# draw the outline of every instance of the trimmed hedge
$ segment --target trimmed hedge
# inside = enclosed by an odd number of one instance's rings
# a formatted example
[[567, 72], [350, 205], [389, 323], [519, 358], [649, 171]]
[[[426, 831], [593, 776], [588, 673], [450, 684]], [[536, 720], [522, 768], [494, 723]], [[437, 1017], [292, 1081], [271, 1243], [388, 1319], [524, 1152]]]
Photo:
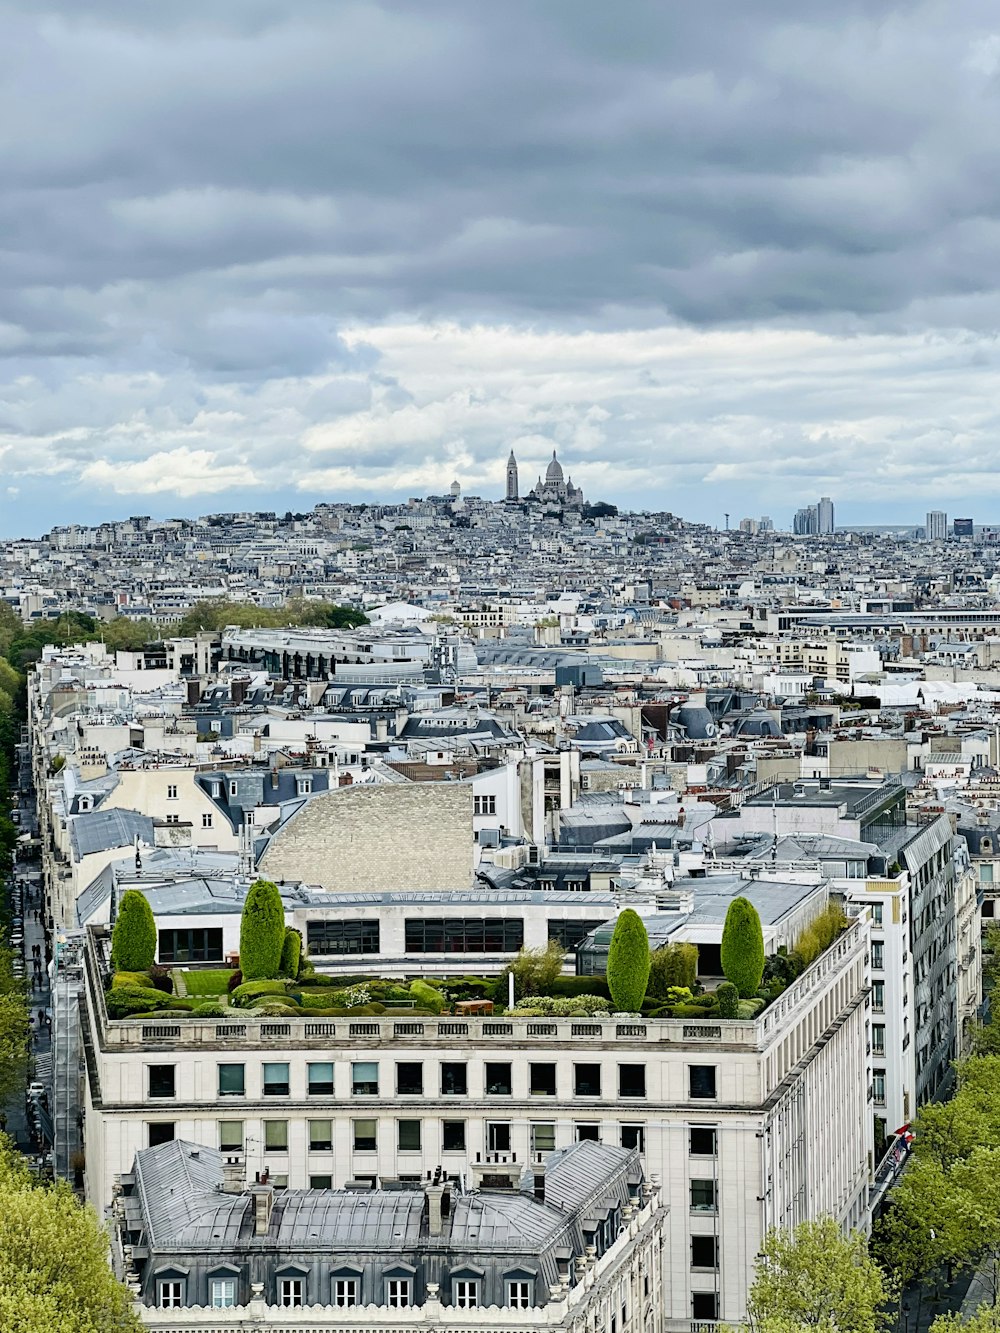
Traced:
[[751, 902], [744, 897], [736, 897], [729, 905], [723, 930], [721, 946], [721, 964], [726, 978], [737, 987], [741, 998], [748, 998], [755, 995], [760, 986], [765, 964], [763, 937], [759, 915]]
[[727, 981], [719, 986], [717, 993], [718, 997], [719, 1014], [722, 1019], [737, 1019], [739, 1015], [739, 993], [736, 986], [731, 982]]
[[130, 985], [122, 985], [111, 989], [104, 998], [109, 1018], [118, 1019], [155, 1012], [170, 1007], [172, 998], [153, 988]]
[[236, 1007], [245, 1007], [250, 999], [263, 995], [275, 995], [286, 996], [285, 982], [274, 980], [245, 981], [231, 992], [231, 1003]]
[[639, 1012], [645, 995], [651, 964], [647, 931], [641, 919], [633, 909], [627, 907], [619, 915], [610, 944], [607, 965], [607, 980], [613, 1004], [618, 1012]]
[[144, 894], [137, 890], [129, 889], [124, 892], [119, 904], [112, 935], [111, 962], [115, 971], [146, 972], [154, 962], [157, 943], [156, 925], [150, 905]]
[[445, 1008], [445, 1000], [437, 989], [418, 979], [413, 981], [410, 985], [408, 993], [417, 1004], [429, 1009], [435, 1013], [439, 1013]]
[[283, 974], [293, 980], [298, 979], [303, 942], [301, 933], [293, 927], [286, 927], [285, 930], [280, 962], [280, 969]]
[[216, 1003], [200, 1003], [193, 1011], [196, 1017], [204, 1018], [215, 1017], [222, 1017], [226, 1015], [227, 1009], [223, 1006]]
[[584, 976], [558, 977], [547, 985], [546, 993], [553, 997], [570, 997], [589, 994], [602, 996], [610, 1000], [611, 994], [607, 981], [606, 976], [602, 975]]
[[249, 889], [241, 917], [240, 946], [240, 968], [246, 981], [275, 979], [280, 972], [285, 938], [284, 910], [277, 885], [267, 880], [257, 880]]

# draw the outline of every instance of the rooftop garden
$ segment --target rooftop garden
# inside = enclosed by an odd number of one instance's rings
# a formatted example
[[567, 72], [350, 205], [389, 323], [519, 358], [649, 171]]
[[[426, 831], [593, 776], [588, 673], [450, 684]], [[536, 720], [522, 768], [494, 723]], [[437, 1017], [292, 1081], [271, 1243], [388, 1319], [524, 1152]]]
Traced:
[[[112, 973], [105, 1000], [111, 1019], [150, 1014], [191, 1014], [201, 1018], [221, 1017], [233, 1010], [252, 1010], [266, 1015], [324, 1017], [391, 1014], [414, 1016], [468, 1012], [465, 1007], [526, 1017], [574, 1017], [626, 1012], [656, 1017], [715, 1020], [752, 1018], [792, 983], [847, 927], [842, 910], [832, 902], [801, 934], [792, 949], [765, 956], [760, 918], [748, 899], [736, 898], [730, 906], [723, 933], [721, 959], [725, 980], [707, 986], [698, 975], [698, 948], [691, 943], [672, 943], [651, 952], [643, 920], [630, 908], [620, 913], [609, 945], [606, 976], [563, 976], [564, 948], [555, 940], [542, 950], [522, 950], [497, 977], [463, 976], [386, 979], [366, 974], [348, 977], [320, 975], [303, 952], [300, 932], [286, 926], [278, 887], [261, 879], [250, 888], [241, 921], [240, 968], [172, 969], [154, 965], [157, 929], [145, 895], [132, 889], [123, 894], [112, 936]], [[512, 977], [515, 1008], [508, 1009]]]

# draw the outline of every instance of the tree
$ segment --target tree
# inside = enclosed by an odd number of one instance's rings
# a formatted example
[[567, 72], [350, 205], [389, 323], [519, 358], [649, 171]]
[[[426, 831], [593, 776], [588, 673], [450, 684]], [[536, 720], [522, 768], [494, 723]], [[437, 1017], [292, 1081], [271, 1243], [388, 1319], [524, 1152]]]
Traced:
[[763, 974], [765, 958], [762, 930], [759, 915], [751, 902], [744, 897], [737, 897], [730, 904], [726, 915], [721, 944], [721, 965], [726, 978], [735, 985], [743, 998], [753, 997], [759, 988]]
[[128, 1289], [114, 1277], [107, 1258], [108, 1240], [92, 1208], [79, 1204], [68, 1185], [61, 1182], [51, 1187], [36, 1186], [7, 1138], [0, 1136], [0, 1325], [6, 1333], [45, 1333], [58, 1329], [81, 1333], [139, 1333], [140, 1327]]
[[530, 949], [522, 947], [516, 955], [500, 974], [497, 994], [502, 1002], [506, 1002], [507, 990], [507, 976], [512, 973], [514, 977], [514, 992], [515, 1000], [528, 996], [545, 994], [551, 984], [561, 975], [565, 954], [563, 947], [558, 940], [551, 939], [545, 948]]
[[1000, 1329], [1000, 1307], [994, 1305], [982, 1304], [970, 1318], [964, 1320], [960, 1311], [950, 1311], [937, 1316], [930, 1326], [930, 1333], [998, 1333]]
[[639, 1012], [646, 993], [651, 963], [647, 931], [641, 919], [633, 909], [627, 908], [620, 913], [610, 942], [607, 967], [607, 980], [613, 1003], [619, 1012]]
[[285, 938], [285, 926], [284, 911], [279, 890], [273, 882], [258, 879], [249, 889], [241, 917], [240, 944], [240, 969], [245, 981], [277, 979], [280, 971]]
[[697, 976], [698, 960], [698, 950], [696, 945], [688, 942], [674, 942], [652, 951], [647, 991], [652, 996], [665, 999], [672, 987], [693, 988]]
[[876, 1333], [886, 1325], [885, 1311], [893, 1292], [880, 1265], [869, 1255], [865, 1238], [855, 1231], [846, 1237], [831, 1217], [800, 1223], [792, 1232], [776, 1229], [770, 1232], [764, 1242], [748, 1301], [747, 1324], [752, 1333], [776, 1333], [781, 1330], [813, 1328], [830, 1333]]
[[294, 980], [298, 978], [302, 948], [302, 935], [298, 930], [292, 927], [286, 927], [284, 935], [280, 966], [280, 970], [282, 974]]
[[157, 935], [155, 920], [150, 905], [144, 894], [138, 890], [130, 889], [123, 892], [112, 934], [111, 960], [114, 971], [143, 972], [152, 965], [156, 955]]

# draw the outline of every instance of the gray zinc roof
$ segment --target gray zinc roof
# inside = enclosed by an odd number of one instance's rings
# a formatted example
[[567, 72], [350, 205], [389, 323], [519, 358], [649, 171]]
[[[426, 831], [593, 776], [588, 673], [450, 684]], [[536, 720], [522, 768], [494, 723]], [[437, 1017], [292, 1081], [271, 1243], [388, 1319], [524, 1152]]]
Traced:
[[74, 861], [78, 861], [89, 854], [114, 848], [133, 846], [136, 838], [150, 846], [154, 843], [153, 820], [135, 810], [110, 809], [75, 815], [70, 819], [69, 830]]

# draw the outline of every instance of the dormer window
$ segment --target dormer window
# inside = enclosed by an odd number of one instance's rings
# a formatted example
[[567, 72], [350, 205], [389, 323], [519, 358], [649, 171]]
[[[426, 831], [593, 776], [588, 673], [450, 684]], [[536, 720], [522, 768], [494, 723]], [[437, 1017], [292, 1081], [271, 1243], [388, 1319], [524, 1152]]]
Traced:
[[311, 794], [312, 790], [312, 778], [299, 776], [296, 781], [297, 789], [297, 794], [300, 796]]
[[232, 798], [238, 796], [238, 782], [235, 780], [231, 780], [229, 784], [229, 796]]
[[79, 809], [81, 813], [92, 812], [94, 799], [92, 795], [86, 795], [79, 798]]

